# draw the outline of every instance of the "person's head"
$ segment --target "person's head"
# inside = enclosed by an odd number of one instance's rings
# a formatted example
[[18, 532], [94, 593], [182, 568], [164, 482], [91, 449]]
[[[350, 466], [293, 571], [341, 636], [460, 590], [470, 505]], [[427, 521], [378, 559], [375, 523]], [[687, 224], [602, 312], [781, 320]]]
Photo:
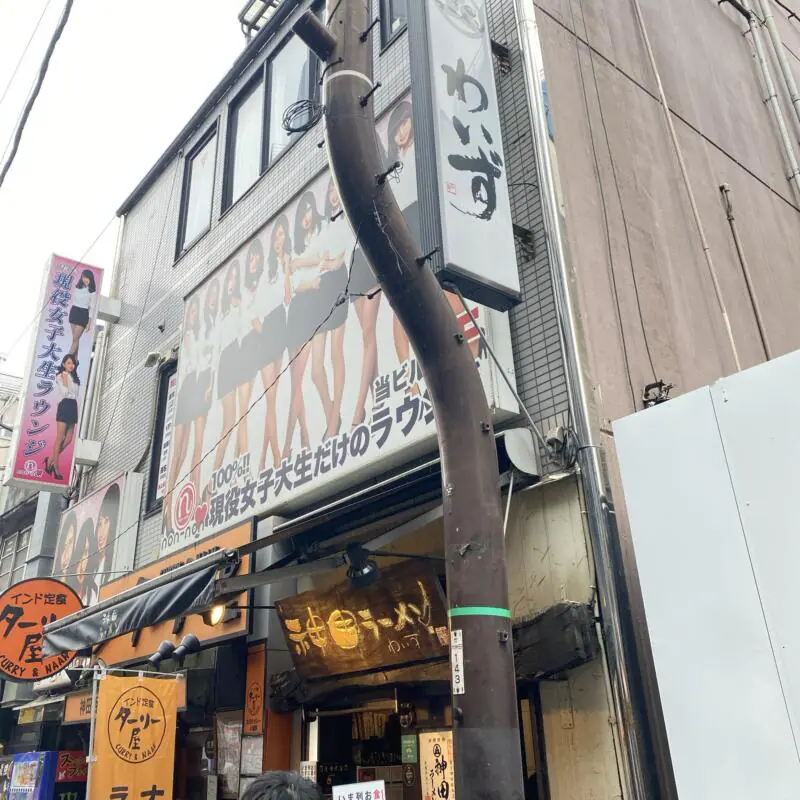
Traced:
[[264, 269], [264, 257], [263, 246], [259, 237], [252, 240], [247, 249], [244, 283], [249, 291], [255, 291]]
[[82, 271], [78, 282], [79, 288], [87, 288], [90, 293], [96, 293], [96, 285], [94, 276], [91, 270], [86, 269]]
[[414, 143], [414, 135], [411, 104], [407, 101], [402, 101], [391, 113], [388, 125], [388, 154], [390, 163], [402, 159], [401, 155]]
[[186, 329], [191, 331], [196, 337], [199, 336], [200, 330], [200, 317], [199, 300], [197, 295], [193, 295], [188, 301], [186, 313]]
[[315, 198], [313, 192], [309, 190], [304, 193], [298, 202], [295, 221], [295, 231], [294, 235], [296, 252], [301, 255], [305, 248], [307, 239], [314, 233], [318, 232], [321, 226], [321, 218], [318, 212]]
[[290, 236], [289, 221], [285, 214], [282, 214], [274, 221], [270, 238], [270, 244], [268, 256], [269, 274], [269, 278], [270, 282], [274, 282], [278, 273], [278, 268], [283, 258], [292, 252], [292, 242]]
[[68, 572], [75, 548], [77, 533], [77, 518], [74, 512], [70, 511], [64, 518], [62, 525], [62, 530], [60, 544], [60, 553], [57, 566], [60, 573], [64, 573]]
[[208, 334], [211, 330], [216, 320], [219, 308], [220, 288], [218, 279], [214, 278], [209, 284], [206, 293], [204, 308], [205, 333]]
[[60, 365], [57, 370], [57, 374], [65, 373], [71, 377], [75, 384], [80, 384], [80, 382], [77, 370], [78, 366], [78, 360], [71, 354], [66, 354], [62, 359]]
[[242, 800], [322, 800], [322, 794], [318, 786], [295, 772], [270, 771], [255, 779], [246, 790], [242, 796]]
[[111, 568], [120, 504], [120, 493], [119, 486], [115, 483], [108, 488], [101, 503], [97, 519], [96, 538], [100, 559], [104, 563], [106, 572]]
[[329, 221], [337, 214], [341, 211], [341, 202], [337, 187], [332, 177], [329, 181], [326, 193], [325, 218]]
[[230, 311], [232, 306], [238, 305], [241, 300], [240, 283], [240, 268], [238, 260], [234, 259], [230, 264], [226, 272], [223, 292], [222, 295], [222, 312], [227, 315]]

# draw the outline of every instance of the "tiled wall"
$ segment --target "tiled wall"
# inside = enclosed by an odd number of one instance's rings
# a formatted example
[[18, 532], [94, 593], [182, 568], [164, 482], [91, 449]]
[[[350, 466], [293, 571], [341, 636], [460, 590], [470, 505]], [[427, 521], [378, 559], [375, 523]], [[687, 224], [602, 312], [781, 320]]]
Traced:
[[[317, 146], [322, 137], [321, 125], [304, 136], [220, 219], [227, 103], [281, 41], [277, 35], [183, 148], [186, 153], [216, 119], [218, 123], [217, 168], [211, 230], [175, 263], [175, 252], [183, 161], [177, 159], [155, 182], [126, 218], [117, 268], [117, 290], [122, 302], [122, 320], [111, 328], [96, 434], [103, 444], [100, 465], [92, 474], [89, 490], [97, 488], [138, 463], [148, 445], [157, 378], [156, 370], [144, 367], [145, 355], [154, 350], [162, 351], [178, 342], [183, 310], [183, 298], [325, 166], [325, 151]], [[512, 184], [512, 204], [517, 223], [534, 231], [534, 255], [521, 258], [524, 301], [511, 315], [519, 391], [535, 417], [546, 427], [563, 418], [568, 408], [537, 190], [526, 185], [536, 180], [520, 62], [516, 49], [512, 49], [512, 73], [498, 76], [505, 146]], [[375, 47], [375, 77], [383, 86], [375, 95], [377, 115], [383, 112], [410, 84], [407, 37], [403, 35], [384, 50]], [[141, 523], [135, 560], [138, 566], [156, 558], [159, 544], [160, 514]], [[503, 0], [492, 2], [493, 37], [511, 46], [514, 38], [513, 21]], [[287, 26], [309, 3], [301, 3]]]

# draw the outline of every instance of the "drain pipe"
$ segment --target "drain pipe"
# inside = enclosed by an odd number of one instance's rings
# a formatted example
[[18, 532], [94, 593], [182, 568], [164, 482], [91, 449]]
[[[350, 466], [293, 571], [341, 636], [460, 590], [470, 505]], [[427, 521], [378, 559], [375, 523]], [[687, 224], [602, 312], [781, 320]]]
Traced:
[[594, 439], [588, 411], [588, 392], [583, 378], [584, 372], [576, 331], [575, 313], [569, 291], [569, 277], [559, 219], [543, 101], [539, 89], [543, 72], [539, 38], [532, 0], [513, 0], [524, 68], [542, 205], [548, 234], [546, 238], [560, 324], [562, 350], [567, 370], [570, 402], [580, 443], [579, 462], [587, 512], [586, 516], [595, 564], [596, 581], [606, 655], [606, 662], [613, 701], [613, 713], [623, 751], [620, 763], [623, 796], [629, 800], [645, 800], [678, 798], [663, 724], [654, 724], [647, 707], [644, 684], [649, 680], [650, 696], [659, 697], [654, 674], [642, 668], [636, 647], [633, 618], [629, 605], [623, 560], [613, 506], [606, 492], [598, 445]]
[[787, 87], [798, 122], [800, 122], [800, 94], [793, 74], [790, 67], [780, 35], [774, 17], [769, 0], [758, 0], [766, 27], [772, 43], [780, 69]]
[[752, 12], [748, 0], [741, 0], [741, 5], [747, 13], [747, 18], [765, 93], [764, 102], [771, 110], [781, 141], [786, 162], [787, 177], [792, 188], [795, 201], [800, 206], [800, 170], [790, 135], [787, 127], [761, 37], [761, 25], [756, 15]]

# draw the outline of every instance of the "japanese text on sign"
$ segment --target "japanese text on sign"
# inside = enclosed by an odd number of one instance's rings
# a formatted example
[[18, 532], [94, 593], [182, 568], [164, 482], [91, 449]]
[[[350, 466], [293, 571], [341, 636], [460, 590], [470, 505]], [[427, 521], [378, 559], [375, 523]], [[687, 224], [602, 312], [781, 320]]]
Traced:
[[419, 733], [420, 766], [423, 800], [455, 800], [455, 789], [453, 755], [453, 742], [452, 731], [445, 731]]
[[385, 782], [381, 780], [379, 781], [372, 781], [333, 787], [333, 800], [386, 800]]

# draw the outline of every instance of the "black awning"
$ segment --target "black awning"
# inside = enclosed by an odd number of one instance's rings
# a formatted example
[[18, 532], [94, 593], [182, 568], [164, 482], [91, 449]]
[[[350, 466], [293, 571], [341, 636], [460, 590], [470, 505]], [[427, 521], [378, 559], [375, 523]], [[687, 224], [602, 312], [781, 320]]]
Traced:
[[194, 564], [197, 568], [187, 572], [176, 571], [173, 575], [160, 576], [89, 608], [46, 626], [44, 632], [43, 655], [49, 656], [71, 651], [79, 651], [133, 631], [184, 615], [204, 610], [213, 600], [217, 572], [228, 555], [219, 553], [216, 558], [199, 560]]

